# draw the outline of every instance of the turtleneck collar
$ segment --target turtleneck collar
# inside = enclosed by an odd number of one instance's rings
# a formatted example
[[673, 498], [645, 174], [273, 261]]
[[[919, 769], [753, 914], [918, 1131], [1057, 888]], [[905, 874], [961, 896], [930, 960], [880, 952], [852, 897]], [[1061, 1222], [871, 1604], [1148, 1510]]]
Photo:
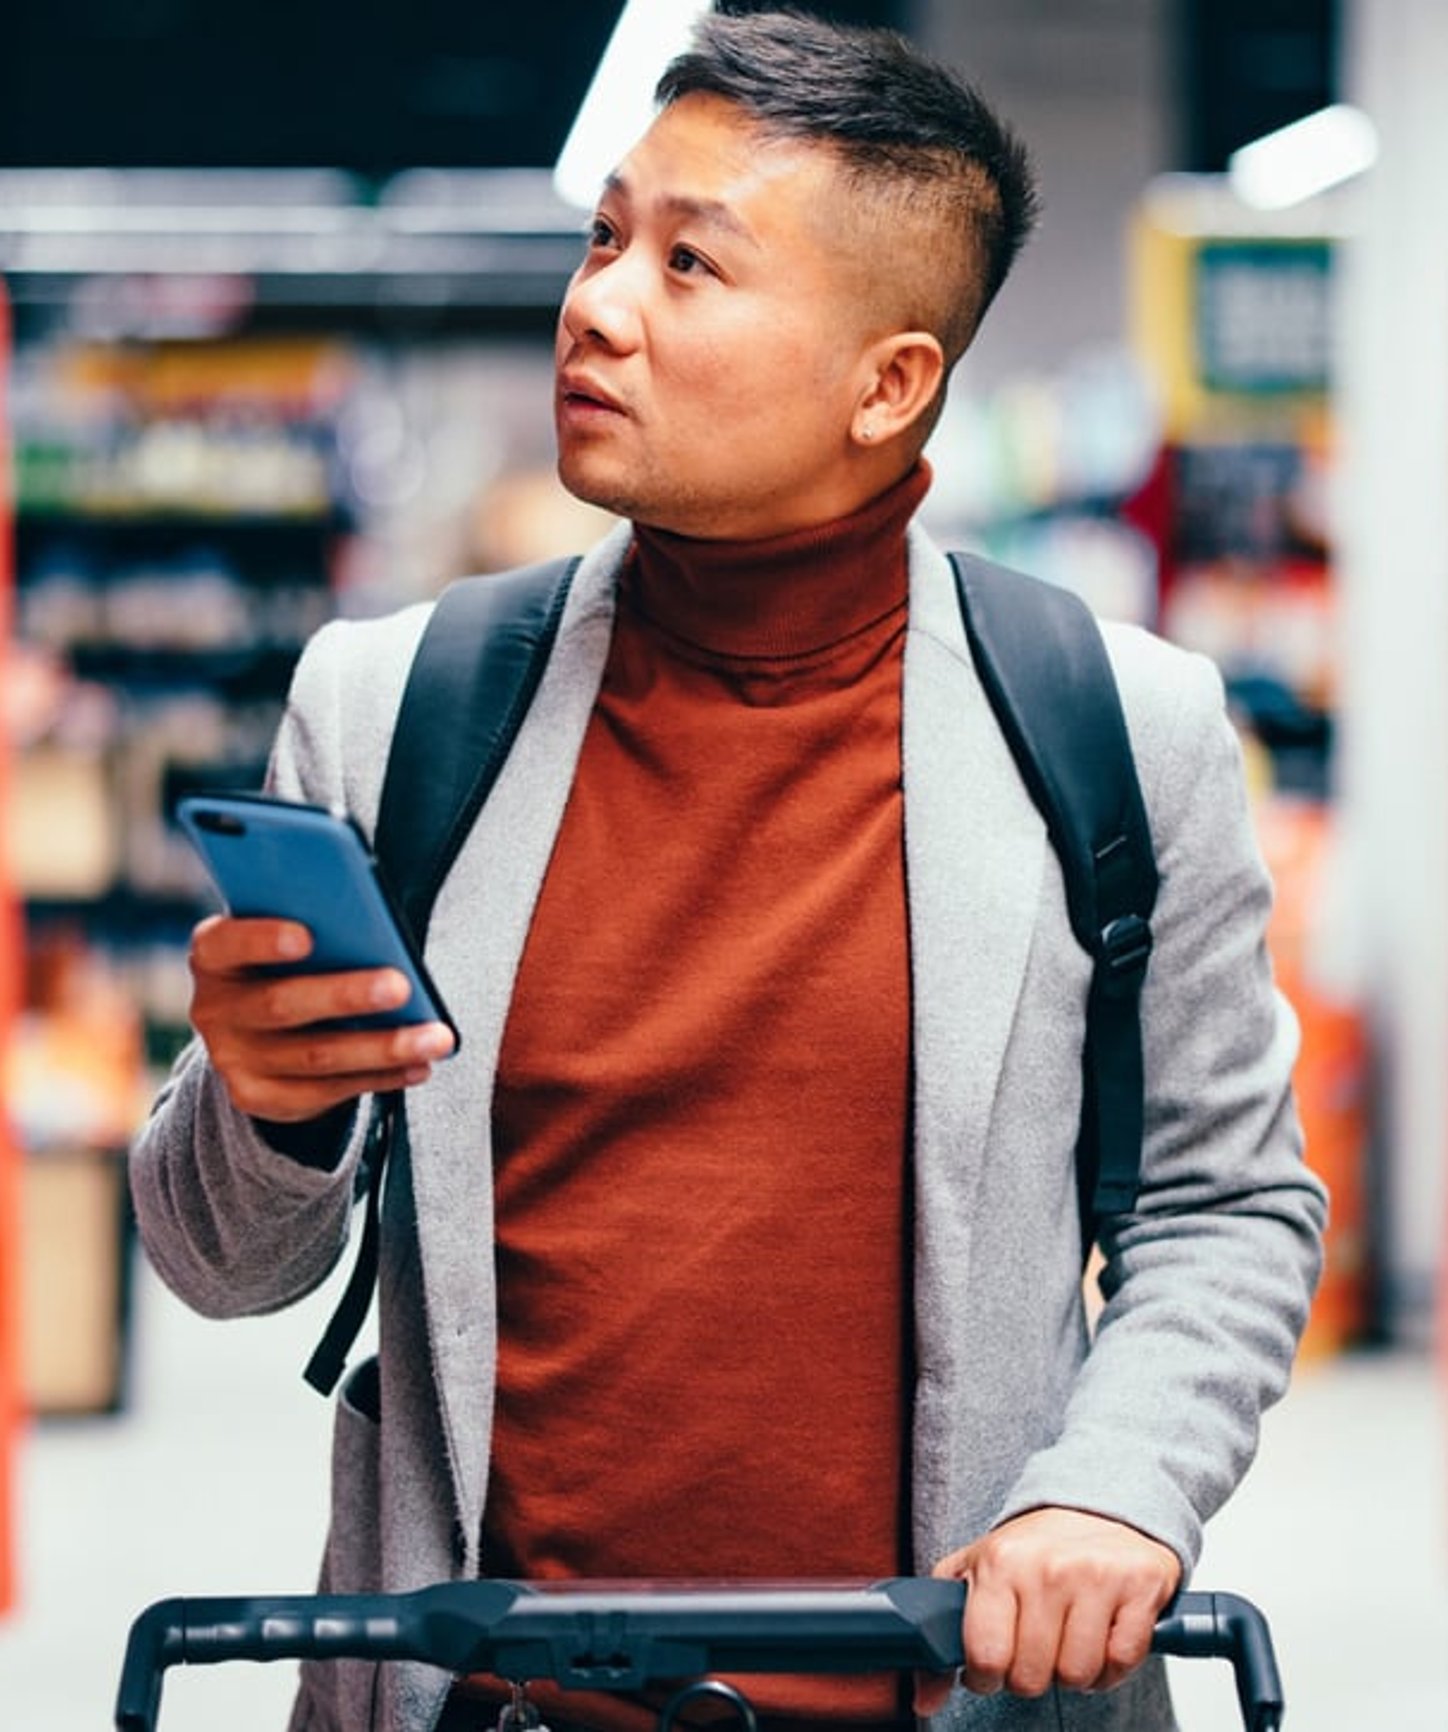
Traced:
[[639, 613], [666, 633], [705, 653], [738, 658], [773, 659], [810, 655], [865, 629], [905, 602], [908, 582], [905, 530], [932, 481], [929, 465], [923, 460], [890, 489], [843, 518], [776, 537], [747, 542], [698, 540], [639, 525], [622, 580], [625, 593]]

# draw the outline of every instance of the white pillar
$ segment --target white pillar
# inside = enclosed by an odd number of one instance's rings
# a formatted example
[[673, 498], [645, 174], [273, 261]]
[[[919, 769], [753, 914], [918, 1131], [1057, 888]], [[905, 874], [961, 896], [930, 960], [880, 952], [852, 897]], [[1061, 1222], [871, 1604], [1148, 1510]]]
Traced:
[[1382, 1065], [1378, 1167], [1383, 1229], [1379, 1246], [1386, 1323], [1398, 1339], [1422, 1339], [1431, 1326], [1433, 1288], [1443, 1256], [1448, 1155], [1448, 97], [1448, 7], [1443, 0], [1352, 0], [1345, 21], [1344, 96], [1369, 111], [1381, 134], [1381, 156], [1359, 188], [1360, 221], [1343, 251], [1338, 400], [1342, 435], [1341, 548], [1345, 682], [1339, 774], [1347, 853], [1345, 920], [1352, 922]]

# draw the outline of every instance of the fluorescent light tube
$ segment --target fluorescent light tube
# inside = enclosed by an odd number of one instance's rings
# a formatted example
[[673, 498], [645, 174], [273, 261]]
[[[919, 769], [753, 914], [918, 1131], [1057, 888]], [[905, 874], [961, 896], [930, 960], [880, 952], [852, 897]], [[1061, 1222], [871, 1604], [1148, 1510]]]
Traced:
[[1265, 210], [1283, 209], [1319, 194], [1370, 168], [1378, 155], [1378, 134], [1367, 114], [1347, 104], [1334, 104], [1259, 139], [1233, 153], [1228, 164], [1230, 182], [1237, 195], [1250, 206]]
[[619, 18], [555, 166], [553, 187], [565, 202], [590, 211], [596, 204], [604, 179], [648, 127], [654, 116], [652, 90], [671, 58], [688, 46], [693, 24], [712, 9], [711, 0], [629, 0]]

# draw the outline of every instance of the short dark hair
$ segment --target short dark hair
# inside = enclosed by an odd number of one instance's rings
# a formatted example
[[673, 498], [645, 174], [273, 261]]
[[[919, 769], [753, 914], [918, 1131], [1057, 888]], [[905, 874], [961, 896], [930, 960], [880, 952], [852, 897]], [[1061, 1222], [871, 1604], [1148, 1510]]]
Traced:
[[963, 350], [1035, 224], [1039, 206], [1034, 174], [1026, 148], [974, 87], [893, 31], [836, 24], [793, 7], [766, 11], [719, 11], [700, 20], [689, 48], [671, 61], [655, 89], [656, 102], [665, 107], [690, 94], [713, 94], [744, 108], [768, 135], [818, 141], [831, 147], [857, 186], [879, 188], [918, 208], [923, 195], [968, 246], [976, 267], [968, 291], [947, 316], [942, 336], [950, 362]]

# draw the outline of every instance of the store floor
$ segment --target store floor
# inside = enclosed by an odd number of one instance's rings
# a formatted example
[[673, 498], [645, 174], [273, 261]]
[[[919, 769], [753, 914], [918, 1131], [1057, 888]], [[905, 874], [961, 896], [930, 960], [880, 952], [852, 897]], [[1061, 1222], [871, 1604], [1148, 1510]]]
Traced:
[[[0, 1725], [12, 1732], [101, 1732], [108, 1726], [128, 1622], [145, 1604], [170, 1595], [306, 1591], [320, 1544], [327, 1447], [326, 1409], [297, 1376], [326, 1307], [319, 1300], [301, 1314], [225, 1325], [192, 1318], [143, 1274], [136, 1293], [136, 1361], [130, 1410], [117, 1419], [43, 1423], [32, 1430], [21, 1453], [22, 1605], [0, 1628]], [[1441, 1732], [1448, 1727], [1448, 1455], [1440, 1388], [1423, 1358], [1395, 1354], [1352, 1356], [1303, 1367], [1286, 1402], [1269, 1417], [1261, 1456], [1238, 1497], [1213, 1525], [1196, 1585], [1242, 1592], [1266, 1609], [1274, 1626], [1289, 1706], [1287, 1725], [1301, 1732]], [[161, 1725], [165, 1732], [263, 1732], [283, 1725], [291, 1667], [236, 1665], [168, 1673]], [[1239, 1724], [1229, 1669], [1216, 1663], [1173, 1663], [1184, 1732], [1227, 1732]]]

